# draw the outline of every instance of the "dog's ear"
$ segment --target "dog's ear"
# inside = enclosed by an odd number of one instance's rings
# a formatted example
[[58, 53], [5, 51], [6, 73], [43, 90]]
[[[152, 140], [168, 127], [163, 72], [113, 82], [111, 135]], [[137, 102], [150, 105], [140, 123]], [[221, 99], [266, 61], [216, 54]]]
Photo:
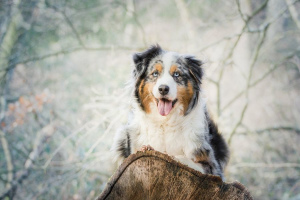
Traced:
[[134, 66], [133, 73], [133, 74], [136, 79], [142, 72], [144, 67], [143, 66], [143, 60], [141, 56], [140, 57], [140, 53], [136, 53], [133, 55], [133, 59], [135, 67]]
[[137, 77], [145, 72], [151, 60], [152, 59], [161, 53], [162, 50], [160, 46], [158, 44], [152, 46], [148, 49], [145, 51], [139, 53], [135, 53], [133, 56], [133, 60], [134, 62], [135, 68], [133, 72], [134, 73], [134, 77]]
[[202, 61], [197, 59], [193, 56], [186, 56], [184, 57], [185, 63], [191, 75], [199, 85], [201, 84], [203, 75], [204, 74], [203, 69], [202, 67], [203, 63]]
[[137, 65], [137, 64], [142, 62], [143, 58], [142, 59], [141, 53], [137, 53], [133, 54], [133, 60], [135, 65]]

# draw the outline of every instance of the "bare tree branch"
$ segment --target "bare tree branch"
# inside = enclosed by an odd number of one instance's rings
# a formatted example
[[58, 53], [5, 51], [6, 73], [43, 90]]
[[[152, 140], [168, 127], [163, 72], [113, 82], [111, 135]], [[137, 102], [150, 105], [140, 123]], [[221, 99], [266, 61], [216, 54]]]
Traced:
[[268, 5], [269, 0], [265, 0], [261, 5], [260, 7], [259, 7], [249, 16], [247, 21], [251, 20], [254, 16], [255, 16], [261, 11]]
[[206, 77], [207, 80], [212, 83], [216, 85], [218, 85], [218, 82], [208, 77]]
[[[48, 167], [51, 162], [53, 158], [64, 146], [70, 139], [74, 137], [79, 133], [84, 130], [86, 135], [89, 132], [86, 129], [92, 124], [95, 122], [91, 121], [90, 121], [80, 128], [72, 133], [70, 133], [67, 137], [66, 136], [60, 144], [52, 154], [50, 157], [45, 163], [43, 167], [45, 170]], [[99, 120], [96, 121], [100, 124]], [[95, 127], [97, 127], [96, 125]]]
[[186, 28], [187, 34], [189, 39], [190, 38], [195, 38], [195, 32], [194, 27], [191, 22], [188, 9], [187, 8], [186, 3], [182, 0], [175, 0], [175, 3], [180, 15], [181, 19], [181, 20], [183, 24]]
[[218, 116], [221, 116], [221, 81], [223, 77], [225, 68], [228, 63], [228, 60], [231, 59], [234, 51], [241, 38], [241, 37], [245, 32], [247, 26], [246, 22], [243, 27], [241, 32], [238, 34], [237, 38], [234, 43], [227, 56], [222, 63], [222, 65], [223, 65], [219, 74], [218, 80], [216, 82], [218, 83], [216, 84], [217, 90], [217, 112]]
[[0, 85], [4, 86], [6, 75], [7, 75], [7, 71], [5, 71], [7, 65], [9, 65], [10, 61], [9, 59], [13, 51], [13, 47], [14, 47], [20, 33], [18, 31], [18, 21], [21, 16], [20, 12], [18, 7], [20, 2], [16, 2], [16, 4], [12, 4], [11, 10], [12, 10], [13, 15], [9, 20], [7, 24], [7, 28], [5, 32], [1, 37], [0, 50], [0, 56], [4, 58], [0, 58], [0, 77], [1, 81]]
[[217, 45], [226, 40], [230, 40], [234, 38], [239, 36], [239, 34], [235, 34], [231, 36], [227, 36], [220, 39], [216, 41], [211, 43], [212, 44], [207, 44], [209, 45], [202, 47], [204, 48], [199, 49], [199, 52], [201, 52], [214, 46]]
[[287, 5], [288, 5], [288, 7], [291, 17], [299, 30], [300, 30], [300, 22], [299, 17], [297, 11], [297, 10], [293, 4], [295, 4], [291, 1], [293, 0], [285, 0]]
[[246, 15], [243, 14], [241, 10], [240, 0], [236, 0], [237, 8], [238, 6], [238, 11], [242, 19], [245, 23], [247, 23], [247, 19], [248, 20]]
[[300, 134], [300, 128], [293, 126], [288, 126], [280, 125], [282, 126], [277, 126], [269, 127], [262, 129], [254, 130], [250, 130], [243, 132], [238, 132], [238, 134], [245, 134], [250, 132], [257, 133], [272, 132], [283, 131], [287, 131], [294, 132], [298, 134]]
[[[298, 53], [300, 52], [300, 48], [298, 49], [284, 58], [281, 62], [275, 65], [265, 73], [259, 78], [254, 81], [250, 84], [249, 89], [253, 87], [254, 87], [261, 82], [280, 66], [280, 65], [293, 57]], [[229, 107], [237, 100], [247, 91], [243, 90], [242, 90], [235, 96], [222, 108], [222, 112], [226, 110]]]
[[277, 20], [284, 15], [284, 13], [290, 8], [288, 7], [294, 4], [298, 1], [300, 1], [300, 0], [295, 0], [289, 4], [284, 8], [280, 11], [279, 11], [277, 15], [275, 16], [270, 20], [261, 25], [260, 30], [264, 29], [266, 27], [271, 25], [272, 24]]
[[300, 168], [300, 163], [239, 163], [229, 166], [232, 168], [248, 167], [249, 168]]
[[6, 12], [5, 16], [7, 17], [3, 17], [2, 23], [1, 21], [0, 24], [0, 47], [1, 47], [0, 51], [5, 50], [2, 48], [2, 44], [3, 40], [5, 37], [7, 33], [8, 28], [10, 24], [12, 16], [11, 17], [12, 8], [15, 8], [8, 4], [7, 2], [6, 4], [2, 3], [4, 4], [0, 6], [6, 7], [5, 8], [5, 12]]
[[24, 165], [24, 169], [16, 173], [18, 176], [12, 182], [9, 188], [6, 189], [0, 196], [0, 200], [5, 199], [5, 197], [10, 197], [14, 196], [14, 192], [15, 192], [19, 184], [23, 184], [21, 183], [28, 177], [31, 170], [34, 162], [39, 156], [43, 151], [44, 146], [48, 139], [52, 136], [55, 131], [55, 125], [53, 124], [48, 124], [50, 125], [44, 127], [38, 134], [38, 136], [36, 140], [35, 141], [33, 150], [30, 153]]
[[[255, 81], [251, 84], [251, 79], [253, 67], [257, 60], [262, 43], [263, 45], [263, 40], [262, 42], [260, 42], [258, 47], [257, 48], [258, 51], [255, 51], [254, 58], [251, 65], [250, 70], [251, 68], [250, 73], [247, 85], [247, 90], [244, 90], [240, 92], [227, 103], [223, 108], [219, 110], [219, 106], [218, 109], [220, 112], [220, 114], [226, 109], [234, 102], [241, 97], [244, 93], [247, 94], [248, 90], [252, 87], [256, 86], [257, 84], [263, 80], [279, 66], [277, 65], [276, 65], [267, 72], [260, 78]], [[288, 8], [287, 6], [286, 8], [282, 9], [274, 18], [267, 22], [263, 24], [259, 30], [263, 32], [263, 38], [265, 38], [266, 34], [265, 36], [266, 31], [271, 24], [273, 23], [285, 13]], [[264, 4], [258, 9], [255, 12], [254, 10], [254, 14], [256, 14], [267, 5], [268, 0], [266, 0]], [[300, 0], [296, 0], [289, 4], [289, 5], [293, 4], [297, 1], [299, 1]], [[251, 19], [253, 15], [252, 15], [247, 19], [249, 20]], [[285, 58], [287, 59], [291, 57], [291, 55], [290, 55]], [[292, 54], [295, 55], [295, 54], [298, 50]], [[233, 133], [234, 135], [233, 131], [230, 135]], [[236, 128], [233, 129], [236, 130]]]
[[[6, 188], [7, 188], [11, 187], [11, 183], [13, 179], [13, 173], [14, 167], [12, 162], [11, 153], [9, 149], [9, 145], [6, 139], [5, 134], [0, 128], [0, 134], [1, 142], [4, 153], [5, 159], [6, 159], [7, 171], [7, 181]], [[0, 120], [0, 124], [1, 124], [5, 116], [6, 102], [6, 100], [3, 95], [1, 98], [1, 107]]]
[[10, 188], [11, 187], [11, 183], [13, 179], [13, 173], [14, 167], [12, 163], [11, 153], [10, 152], [8, 143], [5, 137], [5, 133], [1, 130], [0, 129], [0, 134], [1, 142], [4, 153], [5, 159], [6, 159], [7, 171], [7, 181], [6, 188]]
[[266, 26], [263, 31], [260, 39], [254, 52], [252, 60], [249, 71], [249, 75], [247, 80], [247, 84], [245, 92], [246, 97], [247, 101], [246, 102], [243, 109], [238, 122], [237, 122], [229, 136], [228, 143], [230, 146], [233, 136], [235, 135], [237, 128], [241, 125], [245, 115], [245, 113], [248, 107], [249, 102], [248, 101], [248, 94], [252, 77], [253, 69], [258, 58], [259, 53], [263, 44], [265, 40], [266, 34], [269, 26]]
[[244, 118], [245, 113], [248, 107], [248, 102], [246, 102], [243, 109], [241, 113], [241, 115], [238, 122], [237, 122], [229, 136], [228, 143], [228, 145], [230, 145], [233, 137], [235, 135], [237, 128], [241, 125]]
[[70, 26], [78, 41], [80, 45], [84, 48], [86, 47], [86, 46], [81, 38], [81, 37], [78, 32], [75, 28], [72, 22], [68, 17], [65, 12], [64, 10], [63, 12], [60, 13], [63, 15], [63, 16], [68, 25]]
[[140, 22], [138, 18], [136, 6], [136, 2], [137, 1], [133, 0], [133, 12], [132, 10], [133, 17], [142, 34], [142, 37], [144, 45], [147, 46], [146, 35], [144, 28]]
[[[228, 60], [231, 59], [235, 49], [237, 46], [242, 36], [247, 30], [247, 28], [248, 24], [253, 17], [266, 7], [268, 0], [266, 0], [257, 10], [253, 12], [251, 16], [244, 20], [244, 25], [242, 29], [238, 35], [237, 34], [237, 38], [234, 43], [227, 56], [224, 60], [222, 64], [222, 65], [226, 64], [224, 65], [228, 64]], [[217, 88], [217, 110], [218, 116], [220, 116], [222, 111], [221, 108], [221, 86], [220, 86], [223, 76], [225, 68], [225, 66], [223, 66], [220, 72], [219, 77], [217, 81], [218, 84], [216, 84]], [[235, 2], [237, 2], [238, 10], [240, 10], [240, 5], [238, 0]], [[243, 15], [242, 12], [241, 15]]]
[[127, 51], [132, 51], [138, 49], [143, 49], [140, 47], [135, 47], [117, 46], [108, 46], [104, 47], [78, 47], [71, 49], [66, 50], [62, 50], [55, 52], [39, 56], [37, 56], [14, 62], [10, 63], [7, 68], [0, 70], [1, 71], [7, 71], [13, 67], [18, 64], [25, 64], [30, 62], [39, 61], [49, 58], [58, 56], [63, 55], [65, 55], [73, 53], [80, 51], [106, 51], [113, 50], [118, 51], [116, 50]]

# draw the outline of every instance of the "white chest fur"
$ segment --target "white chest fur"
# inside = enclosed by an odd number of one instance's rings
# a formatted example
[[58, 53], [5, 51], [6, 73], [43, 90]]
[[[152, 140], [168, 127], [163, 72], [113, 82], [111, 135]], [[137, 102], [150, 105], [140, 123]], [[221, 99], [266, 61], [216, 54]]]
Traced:
[[180, 108], [172, 110], [174, 112], [165, 117], [161, 116], [157, 113], [147, 114], [140, 110], [136, 110], [135, 116], [133, 121], [131, 125], [135, 126], [137, 129], [136, 134], [132, 137], [133, 141], [133, 145], [132, 147], [134, 152], [140, 149], [144, 145], [150, 145], [156, 150], [166, 153], [172, 156], [183, 156], [192, 159], [195, 149], [200, 148], [205, 140], [205, 136], [207, 133], [207, 127], [205, 113], [205, 103], [203, 99], [200, 99], [197, 106], [195, 107], [193, 111], [186, 116], [180, 114], [181, 110]]

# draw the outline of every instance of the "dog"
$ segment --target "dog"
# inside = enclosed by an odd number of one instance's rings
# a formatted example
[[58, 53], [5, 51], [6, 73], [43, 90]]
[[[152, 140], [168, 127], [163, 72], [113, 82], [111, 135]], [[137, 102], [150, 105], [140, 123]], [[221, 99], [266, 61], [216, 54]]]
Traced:
[[115, 153], [117, 159], [123, 159], [140, 150], [144, 151], [154, 149], [161, 152], [166, 153], [181, 162], [203, 173], [216, 175], [224, 179], [223, 172], [229, 158], [229, 151], [226, 143], [208, 112], [206, 107], [206, 103], [201, 91], [201, 86], [203, 75], [202, 61], [198, 60], [194, 56], [184, 55], [177, 53], [163, 50], [159, 45], [154, 45], [142, 52], [133, 55], [134, 68], [133, 73], [132, 95], [133, 101], [131, 116], [132, 116], [128, 123], [117, 132], [112, 149]]

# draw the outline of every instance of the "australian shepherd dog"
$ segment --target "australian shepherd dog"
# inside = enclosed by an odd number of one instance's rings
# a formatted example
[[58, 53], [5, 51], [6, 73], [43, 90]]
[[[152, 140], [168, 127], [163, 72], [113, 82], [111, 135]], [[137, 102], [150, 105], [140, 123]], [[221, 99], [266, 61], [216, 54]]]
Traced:
[[143, 52], [134, 54], [133, 59], [134, 63], [133, 78], [134, 83], [132, 89], [133, 105], [132, 116], [128, 123], [118, 131], [115, 137], [113, 147], [112, 147], [118, 158], [122, 159], [139, 150], [154, 149], [161, 152], [166, 153], [181, 162], [203, 173], [211, 174], [219, 176], [223, 179], [223, 171], [228, 161], [229, 156], [229, 152], [226, 144], [216, 125], [212, 120], [206, 108], [206, 103], [201, 91], [201, 84], [203, 76], [202, 62], [194, 57], [180, 54], [163, 50], [160, 46], [155, 45]]

